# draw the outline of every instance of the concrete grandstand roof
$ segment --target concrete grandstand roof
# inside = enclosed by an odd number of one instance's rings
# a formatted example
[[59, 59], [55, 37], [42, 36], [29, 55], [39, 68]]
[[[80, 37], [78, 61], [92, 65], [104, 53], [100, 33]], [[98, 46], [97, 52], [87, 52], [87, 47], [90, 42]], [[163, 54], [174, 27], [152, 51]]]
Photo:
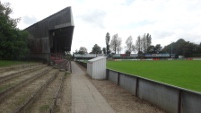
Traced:
[[[60, 45], [59, 51], [71, 51], [71, 47], [73, 35], [74, 25], [73, 17], [71, 7], [67, 7], [62, 10], [40, 21], [32, 25], [25, 29], [25, 31], [28, 31], [30, 35], [29, 37], [31, 44], [29, 45], [32, 53], [49, 53], [51, 52], [51, 48], [54, 46]], [[55, 41], [56, 38], [56, 44], [55, 42], [53, 43], [52, 41]], [[52, 42], [53, 45], [51, 45], [51, 41]]]

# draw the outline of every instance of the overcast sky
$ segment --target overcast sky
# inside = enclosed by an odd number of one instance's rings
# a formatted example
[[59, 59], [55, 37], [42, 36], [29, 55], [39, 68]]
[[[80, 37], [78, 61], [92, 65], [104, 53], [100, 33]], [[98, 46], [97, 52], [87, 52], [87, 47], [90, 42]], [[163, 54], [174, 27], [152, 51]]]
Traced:
[[[72, 47], [73, 52], [81, 46], [87, 47], [89, 53], [95, 44], [97, 44], [102, 47], [105, 47], [105, 38], [107, 31], [112, 36], [117, 33], [122, 39], [122, 47], [125, 48], [125, 42], [128, 37], [132, 36], [135, 44], [138, 35], [142, 35], [145, 33], [150, 33], [152, 37], [152, 45], [160, 44], [163, 46], [176, 41], [180, 38], [199, 44], [201, 41], [201, 0], [1, 0], [1, 2], [9, 2], [13, 11], [12, 17], [16, 18], [21, 16], [21, 20], [18, 26], [21, 29], [23, 29], [65, 8], [66, 7], [71, 6], [75, 25]], [[120, 52], [124, 54], [124, 51]]]

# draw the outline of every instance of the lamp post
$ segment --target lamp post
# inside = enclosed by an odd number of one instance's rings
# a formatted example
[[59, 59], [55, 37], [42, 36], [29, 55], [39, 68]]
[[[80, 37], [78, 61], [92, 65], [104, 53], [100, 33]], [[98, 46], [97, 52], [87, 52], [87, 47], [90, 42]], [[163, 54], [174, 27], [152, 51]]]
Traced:
[[173, 43], [175, 42], [172, 42], [171, 45], [171, 55], [170, 55], [172, 59], [172, 56], [173, 52], [172, 54], [173, 50], [172, 51], [173, 47]]

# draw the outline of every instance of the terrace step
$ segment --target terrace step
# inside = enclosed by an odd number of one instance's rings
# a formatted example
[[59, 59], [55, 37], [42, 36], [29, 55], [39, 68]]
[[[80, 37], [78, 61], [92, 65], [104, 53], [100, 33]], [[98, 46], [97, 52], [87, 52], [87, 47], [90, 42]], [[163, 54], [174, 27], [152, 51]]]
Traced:
[[55, 107], [56, 101], [58, 97], [59, 93], [61, 90], [61, 88], [63, 84], [62, 85], [64, 78], [64, 76], [65, 72], [59, 72], [59, 73], [51, 83], [47, 86], [39, 97], [30, 107], [31, 108], [28, 108], [26, 112], [33, 113], [37, 113], [41, 112], [44, 113], [48, 113], [53, 112], [53, 110]]
[[31, 73], [32, 72], [43, 68], [47, 66], [45, 65], [35, 65], [37, 66], [32, 66], [28, 68], [23, 69], [16, 72], [7, 74], [8, 75], [0, 76], [0, 84], [2, 84], [2, 83], [7, 81], [8, 80], [12, 79], [19, 76]]
[[19, 88], [14, 92], [5, 100], [1, 103], [0, 104], [0, 112], [3, 113], [8, 113], [8, 112], [10, 113], [17, 110], [19, 107], [21, 105], [25, 103], [25, 101], [31, 97], [33, 97], [33, 94], [35, 94], [35, 92], [39, 90], [43, 85], [44, 87], [44, 83], [45, 85], [49, 79], [50, 80], [54, 75], [55, 77], [55, 73], [59, 71], [55, 69], [50, 69], [52, 70], [47, 70], [46, 73], [41, 74], [40, 76], [36, 76], [36, 78], [34, 80], [27, 82], [30, 83]]
[[51, 67], [47, 67], [43, 69], [42, 69], [39, 71], [34, 72], [27, 75], [20, 76], [16, 78], [1, 84], [0, 87], [1, 91], [0, 92], [0, 103], [8, 96], [18, 89], [24, 86], [30, 82], [34, 80], [43, 75], [51, 70]]
[[1, 67], [0, 69], [0, 73], [6, 72], [7, 71], [16, 70], [29, 67], [37, 65], [40, 65], [42, 63], [30, 63], [26, 64], [23, 64], [11, 66], [5, 67]]

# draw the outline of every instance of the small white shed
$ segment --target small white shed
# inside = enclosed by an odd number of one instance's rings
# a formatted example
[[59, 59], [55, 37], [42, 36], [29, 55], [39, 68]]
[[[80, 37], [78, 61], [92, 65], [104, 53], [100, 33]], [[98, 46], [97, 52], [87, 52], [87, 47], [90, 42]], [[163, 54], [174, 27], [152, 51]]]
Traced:
[[94, 58], [90, 60], [88, 60], [87, 67], [87, 72], [89, 75], [90, 77], [91, 75], [92, 79], [106, 79], [106, 57], [102, 56], [100, 56], [95, 58]]

